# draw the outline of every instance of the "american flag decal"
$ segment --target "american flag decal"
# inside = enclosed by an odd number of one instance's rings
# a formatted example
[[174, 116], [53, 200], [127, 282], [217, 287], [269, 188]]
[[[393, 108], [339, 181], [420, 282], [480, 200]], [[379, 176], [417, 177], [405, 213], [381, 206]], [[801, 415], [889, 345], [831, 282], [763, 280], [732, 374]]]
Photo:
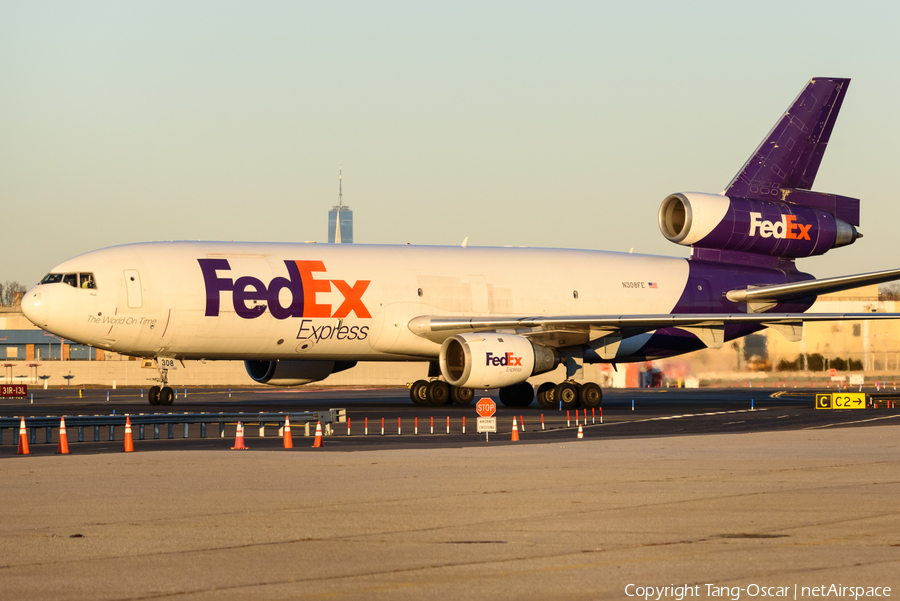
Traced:
[[649, 282], [648, 285], [649, 288], [654, 289], [658, 288], [657, 283], [655, 282]]

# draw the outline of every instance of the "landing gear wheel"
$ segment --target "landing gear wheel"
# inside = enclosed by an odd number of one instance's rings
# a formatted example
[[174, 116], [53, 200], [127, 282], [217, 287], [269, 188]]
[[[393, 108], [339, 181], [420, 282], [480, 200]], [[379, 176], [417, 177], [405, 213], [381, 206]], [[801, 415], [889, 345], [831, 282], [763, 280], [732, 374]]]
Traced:
[[579, 399], [579, 395], [577, 386], [570, 382], [562, 382], [555, 387], [554, 394], [554, 399], [556, 403], [561, 404], [562, 409], [568, 410], [577, 406]]
[[[537, 399], [540, 406], [546, 409], [550, 409], [554, 408], [552, 393], [556, 385], [551, 382], [545, 382], [538, 387], [537, 394]], [[550, 398], [548, 400], [548, 394]]]
[[454, 404], [459, 405], [469, 405], [474, 399], [474, 389], [451, 386], [451, 397]]
[[157, 361], [157, 368], [159, 371], [160, 376], [159, 381], [163, 387], [155, 386], [150, 389], [150, 403], [153, 405], [172, 405], [174, 400], [175, 394], [173, 390], [168, 386], [167, 373], [168, 370], [158, 365]]
[[160, 389], [159, 400], [159, 405], [172, 405], [174, 401], [174, 392], [172, 388], [167, 386]]
[[439, 406], [444, 405], [450, 400], [450, 387], [446, 382], [439, 380], [435, 380], [428, 384], [426, 391], [427, 400], [430, 405]]
[[426, 390], [429, 383], [425, 380], [418, 380], [413, 383], [410, 388], [410, 396], [413, 403], [418, 406], [424, 406], [428, 405], [428, 398], [426, 395]]
[[558, 403], [556, 388], [557, 385], [551, 383], [552, 387], [548, 389], [545, 393], [545, 400], [548, 404], [549, 408], [553, 408], [557, 407]]
[[582, 405], [587, 408], [596, 408], [600, 406], [602, 401], [602, 390], [598, 384], [590, 382], [582, 385], [579, 396]]

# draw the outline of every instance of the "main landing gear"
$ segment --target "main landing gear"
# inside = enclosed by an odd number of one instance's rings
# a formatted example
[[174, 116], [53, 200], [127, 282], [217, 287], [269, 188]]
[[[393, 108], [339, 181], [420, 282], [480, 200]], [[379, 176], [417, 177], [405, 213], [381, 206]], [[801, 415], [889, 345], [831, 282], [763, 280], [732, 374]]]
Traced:
[[173, 405], [175, 394], [172, 388], [168, 387], [167, 382], [167, 369], [159, 369], [160, 375], [159, 381], [161, 382], [162, 386], [154, 386], [150, 388], [148, 397], [150, 405], [161, 405], [168, 406]]
[[419, 406], [429, 405], [434, 406], [444, 405], [450, 402], [459, 405], [468, 405], [474, 400], [474, 389], [452, 386], [441, 380], [418, 380], [410, 386], [410, 396], [413, 403]]
[[537, 394], [538, 402], [544, 409], [572, 409], [580, 405], [587, 408], [595, 408], [600, 407], [602, 400], [602, 390], [598, 384], [591, 382], [580, 384], [569, 380], [558, 384], [547, 382], [540, 385]]
[[[596, 383], [590, 382], [582, 384], [571, 381], [565, 381], [558, 384], [546, 381], [537, 388], [537, 399], [541, 407], [547, 409], [572, 409], [579, 406], [590, 408], [600, 407], [602, 400], [602, 390]], [[459, 405], [468, 405], [474, 400], [474, 389], [451, 386], [441, 380], [418, 380], [410, 386], [410, 396], [413, 403], [419, 406], [437, 406], [452, 403]], [[509, 407], [522, 407], [529, 406], [535, 398], [535, 389], [527, 381], [499, 389], [499, 398], [502, 404]]]

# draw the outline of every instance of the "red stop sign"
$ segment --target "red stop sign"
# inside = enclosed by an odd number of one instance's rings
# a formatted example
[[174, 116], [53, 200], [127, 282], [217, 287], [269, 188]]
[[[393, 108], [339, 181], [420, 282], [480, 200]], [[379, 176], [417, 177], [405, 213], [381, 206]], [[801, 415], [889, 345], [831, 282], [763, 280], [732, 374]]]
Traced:
[[476, 406], [476, 410], [480, 417], [491, 417], [495, 414], [496, 410], [496, 403], [492, 399], [488, 398], [482, 398], [477, 402]]
[[835, 368], [831, 368], [829, 371], [829, 375], [834, 378], [837, 374], [837, 370]]

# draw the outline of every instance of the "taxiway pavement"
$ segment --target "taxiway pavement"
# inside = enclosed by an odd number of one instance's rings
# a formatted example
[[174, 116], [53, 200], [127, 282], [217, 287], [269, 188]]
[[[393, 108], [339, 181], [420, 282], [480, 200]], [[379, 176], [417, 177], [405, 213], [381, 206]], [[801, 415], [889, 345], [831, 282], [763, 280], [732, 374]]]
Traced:
[[[54, 456], [55, 445], [35, 444], [30, 456], [16, 456], [7, 430], [1, 450], [0, 589], [4, 598], [55, 599], [210, 599], [214, 598], [469, 599], [627, 599], [626, 586], [700, 585], [701, 598], [710, 598], [706, 584], [743, 588], [740, 599], [748, 599], [747, 587], [837, 584], [900, 588], [900, 452], [900, 410], [816, 411], [807, 395], [754, 391], [754, 411], [749, 411], [748, 390], [637, 394], [633, 413], [630, 393], [606, 396], [604, 424], [588, 426], [583, 441], [556, 411], [553, 431], [538, 432], [539, 408], [500, 410], [503, 424], [514, 413], [527, 419], [521, 443], [508, 442], [509, 430], [486, 443], [475, 434], [342, 435], [339, 424], [323, 449], [310, 449], [309, 440], [295, 434], [295, 449], [285, 451], [276, 437], [248, 436], [249, 451], [230, 451], [231, 438], [134, 441], [137, 453], [121, 453], [121, 442], [70, 443], [71, 456]], [[295, 410], [343, 406], [349, 409], [353, 426], [358, 416], [450, 415], [455, 428], [462, 411], [474, 416], [474, 407], [415, 408], [408, 404], [404, 390], [309, 392], [300, 403], [279, 393], [244, 391], [224, 402], [222, 391], [189, 391], [186, 402], [161, 411], [274, 410], [283, 403]], [[77, 401], [68, 390], [25, 405], [0, 401], [2, 414], [110, 411], [103, 390]], [[118, 411], [149, 411], [131, 389], [110, 400]]]

